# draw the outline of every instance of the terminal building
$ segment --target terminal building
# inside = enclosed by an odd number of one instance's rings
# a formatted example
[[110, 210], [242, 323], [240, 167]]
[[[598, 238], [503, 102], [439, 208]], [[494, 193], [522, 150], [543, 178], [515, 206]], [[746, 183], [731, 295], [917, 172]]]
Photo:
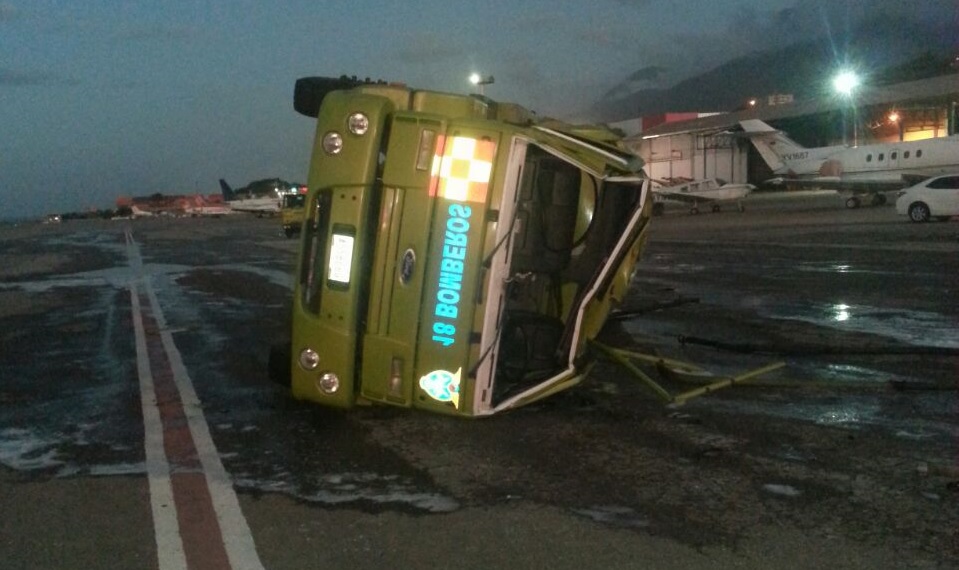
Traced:
[[640, 132], [626, 136], [625, 143], [645, 161], [647, 175], [656, 180], [672, 180], [716, 178], [735, 183], [751, 183], [758, 186], [773, 176], [768, 167], [739, 126], [739, 120], [759, 119], [784, 132], [798, 143], [810, 147], [844, 144], [852, 146], [882, 142], [911, 141], [957, 134], [957, 102], [959, 98], [959, 74], [955, 73], [926, 79], [858, 90], [852, 98], [833, 96], [795, 102], [790, 94], [775, 94], [747, 102], [743, 109], [728, 113], [676, 113], [613, 124], [621, 128]]

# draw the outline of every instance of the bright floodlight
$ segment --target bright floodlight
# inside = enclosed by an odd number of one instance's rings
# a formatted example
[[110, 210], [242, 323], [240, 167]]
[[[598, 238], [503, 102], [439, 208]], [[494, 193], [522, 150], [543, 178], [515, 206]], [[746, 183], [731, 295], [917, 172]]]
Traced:
[[844, 71], [835, 77], [833, 84], [836, 91], [843, 95], [850, 95], [859, 84], [859, 79], [857, 75], [850, 71]]
[[487, 85], [494, 83], [494, 79], [492, 75], [484, 76], [478, 73], [474, 73], [469, 76], [469, 81], [474, 85], [480, 86]]

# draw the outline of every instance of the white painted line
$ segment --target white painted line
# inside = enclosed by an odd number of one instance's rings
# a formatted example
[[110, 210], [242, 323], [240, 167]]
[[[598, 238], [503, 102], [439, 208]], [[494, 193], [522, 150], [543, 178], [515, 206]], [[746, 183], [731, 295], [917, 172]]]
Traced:
[[135, 282], [131, 282], [130, 288], [139, 380], [144, 427], [146, 464], [149, 486], [159, 566], [159, 570], [185, 570], [187, 565], [179, 528], [173, 493], [169, 474], [170, 468], [164, 450], [163, 429], [156, 400], [137, 288]]
[[153, 289], [147, 280], [145, 289], [153, 310], [153, 314], [161, 331], [161, 340], [166, 351], [190, 430], [206, 479], [223, 538], [223, 542], [232, 568], [236, 570], [265, 570], [257, 554], [251, 531], [241, 509], [230, 477], [223, 466], [209, 431], [200, 402], [172, 336], [172, 332], [167, 329], [165, 319]]
[[[163, 429], [156, 400], [136, 286], [136, 281], [140, 282], [150, 302], [151, 307], [179, 394], [184, 413], [205, 477], [229, 562], [233, 570], [265, 570], [257, 554], [251, 531], [241, 509], [230, 477], [223, 466], [213, 441], [190, 377], [174, 342], [149, 278], [143, 274], [139, 248], [128, 228], [126, 235], [128, 261], [136, 276], [130, 287], [132, 298], [144, 419], [148, 469], [158, 551], [161, 570], [177, 570], [187, 568], [170, 482], [168, 461], [163, 446]], [[156, 471], [158, 483], [154, 492], [154, 473]]]

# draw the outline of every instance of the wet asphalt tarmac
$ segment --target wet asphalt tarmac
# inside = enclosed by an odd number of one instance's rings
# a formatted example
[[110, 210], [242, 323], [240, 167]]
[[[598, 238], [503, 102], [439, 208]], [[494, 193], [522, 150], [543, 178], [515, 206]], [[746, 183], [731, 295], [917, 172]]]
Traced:
[[[959, 221], [913, 225], [887, 207], [844, 210], [836, 195], [750, 196], [745, 212], [691, 215], [676, 207], [656, 219], [625, 310], [600, 335], [605, 344], [691, 361], [723, 375], [782, 361], [786, 366], [752, 383], [699, 398], [682, 407], [664, 406], [648, 388], [611, 362], [601, 361], [584, 384], [533, 406], [484, 420], [465, 421], [379, 406], [342, 414], [296, 402], [266, 377], [269, 344], [285, 337], [296, 243], [281, 236], [278, 220], [248, 217], [75, 222], [0, 228], [0, 568], [158, 568], [144, 451], [144, 429], [129, 283], [140, 276], [149, 281], [199, 398], [217, 452], [231, 478], [264, 568], [341, 567], [596, 568], [835, 567], [948, 568], [959, 560], [959, 384]], [[140, 264], [131, 263], [126, 230], [138, 246]], [[674, 393], [690, 387], [663, 382]]]

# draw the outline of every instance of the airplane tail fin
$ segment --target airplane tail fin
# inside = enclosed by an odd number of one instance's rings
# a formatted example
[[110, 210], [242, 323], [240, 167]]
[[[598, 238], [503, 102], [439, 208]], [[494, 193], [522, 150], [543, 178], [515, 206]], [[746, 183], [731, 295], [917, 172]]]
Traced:
[[234, 199], [235, 195], [233, 189], [229, 186], [225, 180], [221, 178], [219, 182], [221, 188], [221, 192], [223, 196], [225, 201], [230, 201]]
[[779, 171], [787, 166], [784, 156], [789, 155], [795, 155], [806, 148], [789, 138], [781, 131], [777, 130], [761, 120], [755, 119], [748, 120], [740, 121], [740, 125], [764, 160], [774, 173]]

